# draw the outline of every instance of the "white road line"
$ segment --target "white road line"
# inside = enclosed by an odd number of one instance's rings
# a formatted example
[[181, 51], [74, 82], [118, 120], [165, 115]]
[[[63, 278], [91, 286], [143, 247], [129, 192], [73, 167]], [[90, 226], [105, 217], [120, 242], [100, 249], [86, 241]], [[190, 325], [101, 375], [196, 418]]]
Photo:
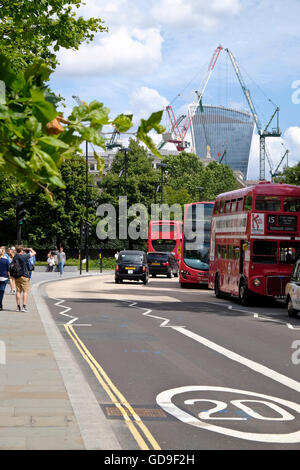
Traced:
[[53, 299], [59, 301], [53, 305], [62, 308], [66, 309], [65, 310], [61, 312], [57, 312], [61, 315], [64, 316], [71, 318], [71, 320], [66, 324], [71, 324], [78, 320], [78, 317], [75, 317], [66, 313], [67, 312], [71, 311], [72, 309], [71, 307], [67, 307], [62, 305], [61, 304], [65, 302], [65, 300], [56, 298], [57, 299]]
[[168, 327], [186, 336], [211, 349], [225, 356], [230, 359], [243, 365], [288, 387], [299, 392], [300, 392], [300, 383], [259, 363], [246, 358], [236, 353], [193, 332], [188, 330], [183, 326], [175, 326], [169, 325], [170, 319], [165, 318], [153, 315], [151, 315], [152, 310], [138, 306], [138, 302], [132, 302], [129, 306], [146, 311], [142, 315], [162, 320], [160, 327]]

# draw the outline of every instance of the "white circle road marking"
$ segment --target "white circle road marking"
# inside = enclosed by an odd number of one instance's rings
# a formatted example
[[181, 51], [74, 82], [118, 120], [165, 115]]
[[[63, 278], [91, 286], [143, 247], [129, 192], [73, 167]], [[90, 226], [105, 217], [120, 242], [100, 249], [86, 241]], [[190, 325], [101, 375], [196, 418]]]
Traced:
[[204, 386], [185, 386], [164, 391], [158, 394], [156, 398], [156, 402], [163, 410], [177, 418], [179, 420], [187, 424], [210, 431], [242, 439], [254, 441], [274, 443], [296, 443], [300, 442], [300, 430], [291, 433], [281, 434], [249, 433], [220, 426], [213, 425], [207, 422], [204, 422], [184, 411], [172, 402], [172, 398], [176, 395], [188, 392], [207, 391], [215, 391], [237, 393], [243, 395], [248, 395], [264, 399], [278, 403], [287, 407], [295, 411], [300, 415], [300, 405], [286, 400], [258, 393], [224, 387]]

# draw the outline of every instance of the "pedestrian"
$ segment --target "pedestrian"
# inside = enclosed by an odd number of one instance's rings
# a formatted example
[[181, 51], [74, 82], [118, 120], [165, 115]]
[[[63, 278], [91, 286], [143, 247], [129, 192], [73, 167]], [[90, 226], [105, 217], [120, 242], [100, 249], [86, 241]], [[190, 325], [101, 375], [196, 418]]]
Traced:
[[66, 255], [64, 251], [63, 252], [63, 247], [60, 247], [60, 249], [57, 255], [57, 259], [59, 271], [61, 276], [63, 275], [63, 269], [66, 262]]
[[0, 248], [0, 311], [4, 310], [3, 309], [3, 298], [8, 279], [9, 279], [9, 262], [7, 258], [5, 256], [5, 250], [2, 248]]
[[48, 255], [47, 264], [48, 262], [48, 272], [53, 272], [53, 268], [55, 265], [55, 260], [53, 254], [50, 252]]
[[119, 251], [117, 251], [115, 255], [116, 262], [118, 259], [119, 255]]
[[[26, 254], [23, 246], [16, 246], [16, 254], [13, 259], [10, 266], [10, 270], [11, 274], [15, 279], [16, 288], [16, 292], [17, 312], [27, 312], [27, 301], [28, 295], [30, 288], [30, 277], [28, 267], [28, 260], [36, 255], [36, 252], [32, 248], [28, 248]], [[23, 295], [23, 306], [21, 311], [21, 303], [22, 293]]]
[[[11, 275], [9, 278], [10, 286], [11, 291], [8, 293], [13, 295], [16, 294], [15, 281], [15, 280]], [[13, 258], [16, 253], [15, 248], [13, 247], [8, 250], [9, 260], [9, 264], [11, 263]]]
[[[27, 264], [28, 272], [29, 276], [29, 280], [30, 278], [31, 280], [32, 272], [35, 268], [34, 268], [36, 261], [36, 256], [34, 255], [28, 259]], [[28, 251], [29, 250], [25, 251], [28, 252]]]

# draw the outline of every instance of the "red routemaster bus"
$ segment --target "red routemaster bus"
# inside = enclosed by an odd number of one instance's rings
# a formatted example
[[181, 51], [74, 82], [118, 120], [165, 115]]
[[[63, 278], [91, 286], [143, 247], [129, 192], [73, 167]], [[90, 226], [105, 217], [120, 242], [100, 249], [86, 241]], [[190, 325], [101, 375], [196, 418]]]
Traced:
[[182, 222], [175, 220], [159, 220], [155, 221], [149, 221], [148, 244], [148, 252], [168, 252], [172, 253], [177, 261], [179, 262], [181, 254], [182, 228]]
[[294, 261], [298, 258], [300, 251], [300, 187], [286, 184], [276, 184], [268, 182], [261, 182], [254, 186], [218, 195], [216, 199], [212, 221], [211, 236], [209, 286], [214, 289], [217, 297], [225, 293], [239, 298], [242, 304], [247, 305], [254, 294], [265, 296], [276, 299], [283, 299], [285, 295], [285, 286], [290, 279]]
[[214, 202], [196, 202], [185, 205], [185, 209], [183, 226], [182, 253], [180, 264], [180, 272], [179, 281], [182, 287], [192, 284], [208, 284], [209, 262], [210, 237], [211, 221]]

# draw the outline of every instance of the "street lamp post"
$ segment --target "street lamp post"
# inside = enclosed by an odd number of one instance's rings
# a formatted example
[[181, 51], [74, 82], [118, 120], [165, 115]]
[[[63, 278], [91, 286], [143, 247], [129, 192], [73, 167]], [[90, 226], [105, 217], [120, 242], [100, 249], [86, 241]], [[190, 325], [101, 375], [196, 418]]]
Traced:
[[163, 163], [158, 163], [158, 165], [161, 169], [161, 181], [160, 185], [161, 197], [161, 204], [163, 204], [163, 185], [165, 182], [163, 178], [163, 173], [165, 168], [165, 175], [167, 175], [167, 164]]
[[196, 187], [196, 188], [199, 192], [199, 202], [201, 199], [201, 194], [204, 188], [205, 187], [199, 186]]
[[[123, 172], [124, 171], [124, 194], [127, 198], [127, 179], [128, 161], [128, 152], [132, 151], [131, 150], [131, 148], [120, 148], [120, 152], [124, 153], [124, 170], [123, 169], [120, 173], [120, 176], [122, 176]], [[126, 243], [124, 240], [124, 250], [126, 246]], [[130, 239], [129, 241], [129, 249], [130, 247]], [[126, 234], [127, 232], [127, 225], [126, 227]], [[126, 219], [126, 225], [127, 223], [127, 217]]]

